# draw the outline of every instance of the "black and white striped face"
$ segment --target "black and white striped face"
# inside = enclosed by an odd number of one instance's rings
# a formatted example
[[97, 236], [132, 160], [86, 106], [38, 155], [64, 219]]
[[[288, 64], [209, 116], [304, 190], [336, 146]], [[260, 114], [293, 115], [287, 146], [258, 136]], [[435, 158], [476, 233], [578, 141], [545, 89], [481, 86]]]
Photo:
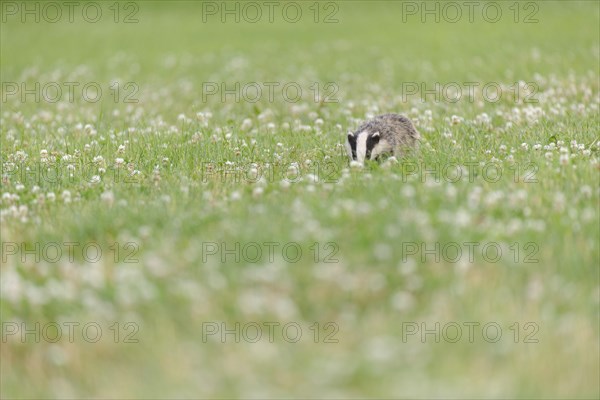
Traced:
[[381, 140], [380, 134], [379, 132], [371, 133], [363, 131], [356, 134], [351, 132], [348, 133], [347, 138], [346, 147], [348, 154], [352, 161], [356, 161], [363, 165], [365, 160], [371, 160], [380, 155], [385, 147]]

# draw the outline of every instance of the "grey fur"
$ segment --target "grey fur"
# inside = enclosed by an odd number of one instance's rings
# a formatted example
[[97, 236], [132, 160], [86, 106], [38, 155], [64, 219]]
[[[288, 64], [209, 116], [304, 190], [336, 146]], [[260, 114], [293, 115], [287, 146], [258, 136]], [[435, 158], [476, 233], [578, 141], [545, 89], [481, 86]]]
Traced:
[[[397, 114], [383, 114], [361, 124], [355, 132], [349, 134], [347, 138], [346, 145], [349, 157], [355, 161], [361, 158], [357, 153], [357, 144], [360, 140], [359, 137], [365, 134], [369, 136], [367, 136], [365, 160], [375, 158], [385, 154], [397, 156], [401, 156], [404, 150], [417, 147], [420, 136], [410, 120], [405, 116]], [[371, 153], [374, 149], [373, 156], [371, 158]], [[379, 132], [379, 138], [377, 138], [377, 132]]]

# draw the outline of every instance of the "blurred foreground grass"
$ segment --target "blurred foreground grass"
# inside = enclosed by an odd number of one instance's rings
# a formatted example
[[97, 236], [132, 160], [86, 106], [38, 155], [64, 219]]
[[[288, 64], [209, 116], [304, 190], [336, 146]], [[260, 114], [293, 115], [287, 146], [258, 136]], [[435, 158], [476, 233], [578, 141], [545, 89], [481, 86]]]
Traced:
[[[599, 394], [599, 254], [598, 125], [599, 7], [597, 2], [500, 2], [503, 18], [492, 24], [476, 13], [474, 22], [438, 23], [405, 14], [407, 2], [319, 2], [319, 22], [333, 11], [338, 23], [314, 23], [314, 3], [298, 2], [305, 16], [292, 25], [276, 15], [274, 23], [221, 23], [219, 16], [202, 16], [202, 2], [119, 2], [119, 22], [133, 11], [137, 24], [114, 23], [114, 3], [97, 3], [106, 17], [97, 22], [22, 23], [3, 6], [0, 67], [2, 76], [1, 149], [2, 169], [1, 398], [281, 398], [415, 397], [424, 398], [597, 398]], [[342, 146], [345, 133], [367, 117], [386, 112], [401, 112], [412, 118], [424, 138], [419, 152], [399, 161], [350, 170]], [[64, 90], [57, 102], [21, 93], [37, 84], [50, 91], [56, 83]], [[86, 101], [79, 89], [92, 82], [102, 89], [97, 102]], [[480, 89], [489, 84], [502, 89], [502, 99], [491, 101]], [[280, 91], [286, 84], [301, 88], [302, 96], [295, 102]], [[464, 91], [458, 102], [452, 88], [477, 84], [473, 99]], [[74, 100], [67, 96], [64, 82], [77, 83]], [[233, 89], [238, 82], [240, 90], [222, 100], [222, 88]], [[437, 85], [450, 89], [440, 95], [426, 94]], [[251, 101], [257, 84], [263, 91], [257, 102]], [[534, 10], [536, 23], [522, 22]], [[268, 85], [278, 85], [269, 100]]]

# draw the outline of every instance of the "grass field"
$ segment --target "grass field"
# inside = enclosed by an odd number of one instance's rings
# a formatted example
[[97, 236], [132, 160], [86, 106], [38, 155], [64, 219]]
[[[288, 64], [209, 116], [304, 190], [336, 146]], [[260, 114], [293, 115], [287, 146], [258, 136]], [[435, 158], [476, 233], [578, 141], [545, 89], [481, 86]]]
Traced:
[[[64, 3], [2, 1], [1, 48], [1, 303], [0, 398], [598, 398], [600, 394], [600, 290], [599, 129], [600, 6], [598, 2], [473, 2], [472, 19], [464, 3], [429, 2], [359, 1], [267, 3], [178, 1], [83, 2], [70, 12]], [[346, 133], [368, 118], [391, 111], [409, 116], [423, 137], [418, 150], [397, 161], [369, 162], [362, 168], [350, 167], [343, 145]]]

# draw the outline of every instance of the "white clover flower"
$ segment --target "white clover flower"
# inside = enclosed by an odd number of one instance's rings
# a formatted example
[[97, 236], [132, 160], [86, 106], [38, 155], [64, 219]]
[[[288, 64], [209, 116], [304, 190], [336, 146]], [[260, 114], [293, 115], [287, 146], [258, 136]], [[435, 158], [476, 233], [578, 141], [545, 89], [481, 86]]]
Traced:
[[118, 154], [123, 154], [125, 151], [125, 145], [119, 145], [117, 151]]
[[51, 202], [54, 202], [56, 198], [55, 193], [53, 192], [49, 192], [46, 194], [46, 198]]
[[383, 163], [382, 167], [387, 169], [394, 165], [398, 164], [398, 161], [396, 157], [392, 156], [391, 156]]
[[590, 198], [593, 192], [591, 187], [587, 185], [585, 185], [580, 188], [581, 195], [582, 194], [584, 197], [589, 198]]
[[40, 149], [40, 157], [43, 159], [48, 157], [48, 151], [46, 149], [42, 149], [41, 151]]
[[115, 158], [115, 164], [118, 168], [119, 167], [124, 164], [124, 159], [122, 158]]
[[25, 188], [25, 186], [21, 183], [17, 183], [15, 187], [16, 191], [23, 191]]
[[68, 190], [64, 190], [61, 196], [61, 197], [66, 204], [71, 202], [71, 192]]
[[208, 121], [210, 118], [210, 113], [198, 112], [196, 115], [196, 117], [198, 121], [202, 126], [206, 126], [208, 125]]
[[250, 129], [252, 126], [252, 120], [249, 118], [245, 118], [242, 122], [240, 128], [242, 131], [246, 131]]
[[253, 189], [252, 194], [254, 197], [258, 197], [262, 195], [264, 191], [263, 187], [259, 186], [258, 186]]
[[100, 182], [101, 180], [100, 176], [99, 175], [95, 175], [90, 179], [90, 183], [92, 184], [96, 184]]
[[520, 147], [526, 151], [529, 149], [529, 144], [527, 143], [523, 143], [520, 145], [522, 146]]
[[483, 113], [478, 115], [477, 115], [475, 119], [478, 124], [484, 125], [488, 125], [491, 123], [491, 119], [487, 113]]
[[307, 182], [313, 183], [317, 183], [319, 179], [317, 175], [313, 174], [307, 174], [305, 178]]
[[259, 170], [255, 167], [253, 165], [253, 167], [249, 169], [248, 173], [246, 175], [246, 179], [247, 179], [252, 182], [255, 182], [258, 178], [259, 180]]
[[541, 149], [542, 147], [542, 145], [540, 144], [536, 144], [533, 146], [533, 150], [537, 150], [536, 151]]
[[566, 153], [561, 153], [560, 156], [559, 161], [561, 165], [567, 165], [569, 162], [569, 155]]
[[108, 204], [111, 207], [114, 202], [115, 198], [113, 192], [111, 191], [105, 191], [107, 192], [103, 192], [100, 197], [103, 202]]
[[28, 157], [28, 154], [23, 151], [20, 150], [15, 152], [15, 159], [20, 162], [24, 162]]
[[234, 191], [233, 193], [232, 191], [230, 198], [232, 201], [236, 201], [241, 199], [242, 196], [240, 192], [238, 191]]
[[566, 196], [561, 192], [556, 192], [554, 198], [554, 206], [555, 210], [560, 211], [564, 210], [565, 205], [566, 201]]

